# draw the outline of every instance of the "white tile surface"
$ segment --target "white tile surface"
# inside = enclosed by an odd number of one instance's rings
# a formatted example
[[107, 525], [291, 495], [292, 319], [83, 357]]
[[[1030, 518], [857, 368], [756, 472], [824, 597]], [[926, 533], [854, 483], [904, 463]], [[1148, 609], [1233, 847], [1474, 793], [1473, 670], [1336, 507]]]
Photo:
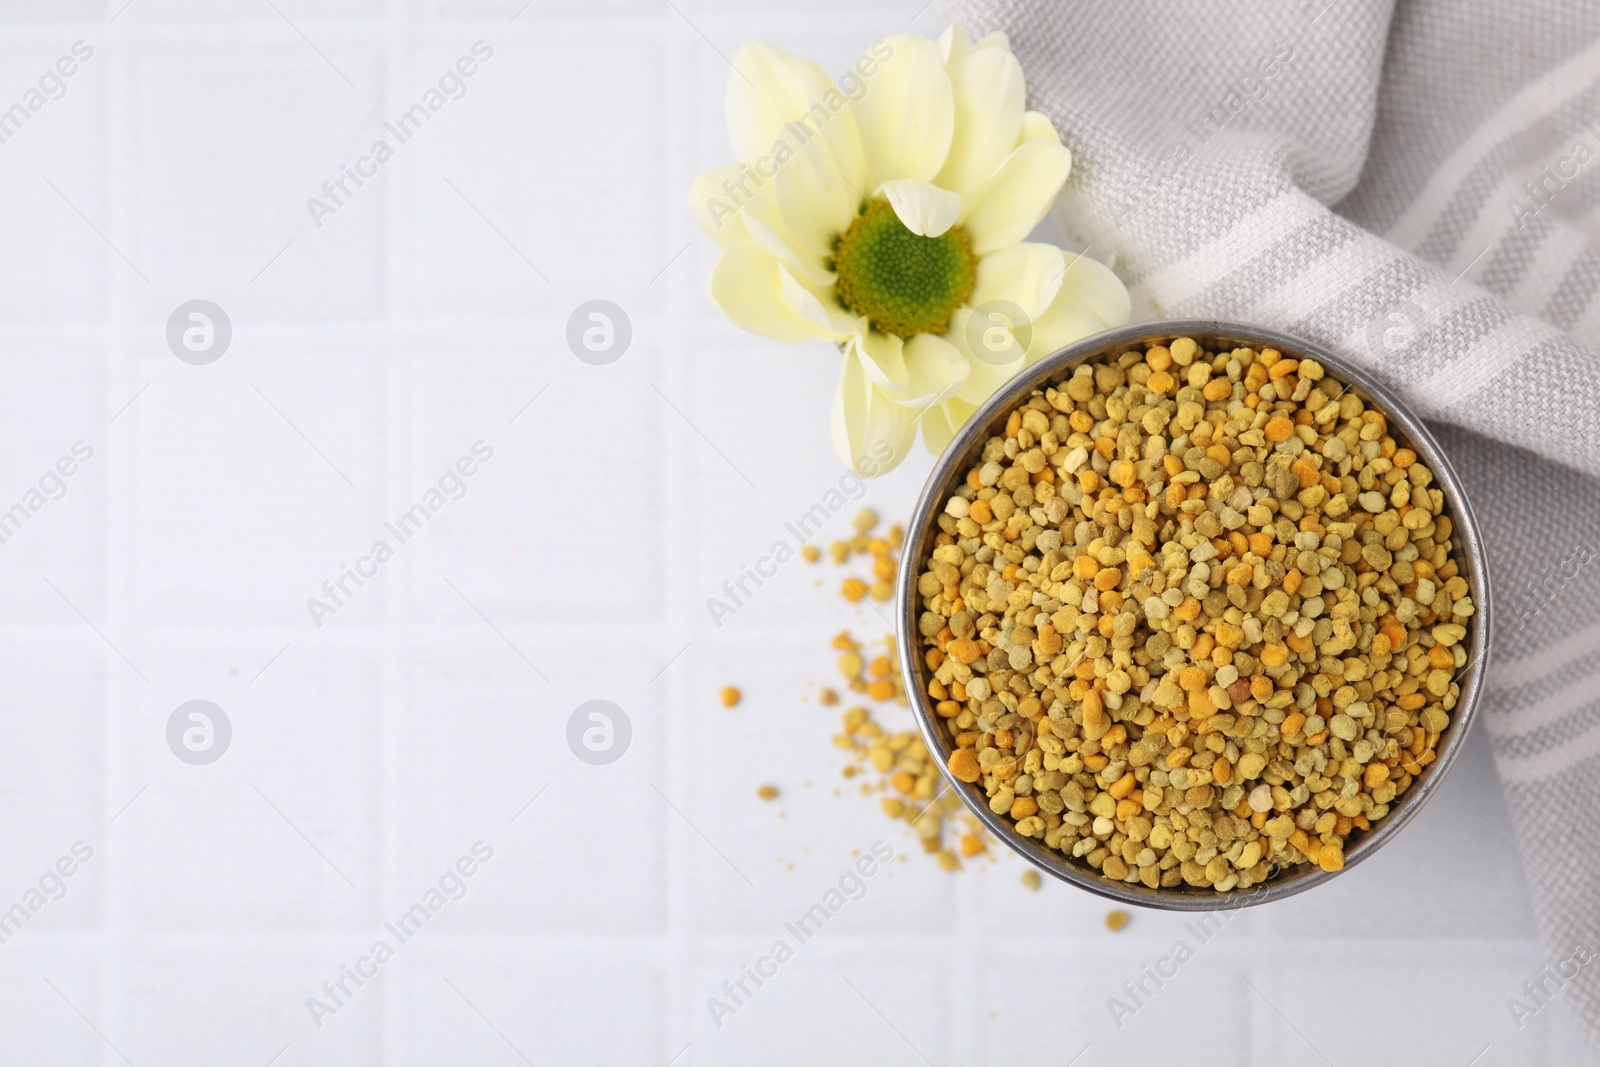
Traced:
[[[151, 385], [113, 427], [127, 465], [121, 479], [129, 487], [130, 613], [137, 622], [168, 626], [220, 622], [297, 625], [310, 619], [303, 602], [383, 533], [385, 461], [383, 453], [387, 353], [377, 344], [339, 344], [304, 332], [289, 336], [252, 337], [243, 321], [224, 360], [207, 367], [186, 367], [163, 350], [139, 361]], [[337, 622], [375, 615], [392, 586], [388, 572], [338, 613]]]
[[[791, 561], [719, 628], [705, 602], [773, 544], [842, 474], [823, 431], [837, 360], [825, 345], [785, 349], [722, 322], [703, 294], [715, 250], [688, 220], [682, 189], [727, 153], [722, 96], [738, 42], [764, 36], [842, 70], [877, 35], [938, 28], [934, 10], [838, 3], [455, 0], [135, 0], [0, 4], [0, 104], [24, 92], [77, 39], [96, 55], [0, 153], [0, 509], [81, 438], [95, 456], [0, 549], [6, 739], [0, 762], [0, 911], [19, 900], [78, 839], [96, 853], [0, 952], [0, 1062], [24, 1064], [496, 1064], [1125, 1063], [1268, 1064], [1389, 1062], [1572, 1065], [1584, 1055], [1558, 1004], [1516, 1029], [1504, 1004], [1540, 966], [1524, 885], [1485, 746], [1476, 738], [1446, 788], [1392, 849], [1317, 893], [1239, 917], [1203, 945], [1181, 919], [1147, 911], [1111, 935], [1101, 900], [1051, 884], [1031, 895], [1008, 858], [939, 873], [907, 831], [846, 782], [817, 686], [833, 679], [831, 634], [882, 635], [884, 618], [834, 598], [839, 569]], [[305, 204], [481, 39], [495, 56], [319, 228]], [[222, 304], [235, 330], [230, 351], [205, 368], [176, 361], [163, 339], [172, 309], [195, 297]], [[229, 753], [208, 767], [175, 760], [164, 735], [173, 708], [198, 697], [224, 706], [235, 732]], [[595, 297], [621, 305], [634, 333], [622, 360], [592, 367], [567, 350], [568, 315]], [[619, 762], [591, 767], [567, 749], [568, 716], [594, 698], [625, 709], [633, 741]], [[878, 840], [898, 853], [813, 938], [788, 930]], [[920, 457], [850, 501], [817, 539], [841, 535], [862, 503], [903, 518], [928, 468]], [[404, 945], [384, 926], [421, 901], [479, 840], [494, 851]], [[387, 530], [481, 440], [495, 451], [406, 541]], [[318, 1027], [306, 1002], [385, 938], [396, 956]], [[1196, 955], [1119, 1027], [1107, 1003], [1183, 940]], [[782, 939], [796, 952], [720, 1026], [707, 1005]], [[394, 554], [317, 625], [307, 603], [382, 540]], [[746, 692], [734, 711], [714, 697], [730, 681]]]
[[[413, 1065], [455, 1062], [509, 1066], [529, 1062], [625, 1065], [655, 1062], [665, 1041], [668, 981], [650, 952], [625, 944], [588, 943], [553, 940], [502, 945], [480, 940], [448, 946], [435, 942], [417, 947], [414, 958], [396, 958], [391, 1000], [403, 1020], [396, 1028], [396, 1048], [386, 1063]], [[588, 1005], [588, 1010], [572, 1011], [574, 1005]]]
[[[330, 42], [316, 51], [284, 24], [241, 27], [225, 48], [205, 48], [203, 37], [140, 48], [134, 53], [131, 164], [136, 175], [125, 252], [151, 281], [138, 291], [139, 303], [160, 311], [199, 294], [230, 307], [241, 324], [259, 318], [322, 321], [376, 319], [383, 312], [385, 185], [381, 178], [359, 189], [317, 228], [306, 203], [350, 163], [378, 125], [386, 95], [384, 58], [368, 41]], [[283, 260], [261, 273], [292, 240]]]
[[105, 1046], [78, 1013], [82, 1012], [92, 1018], [104, 1018], [105, 986], [98, 953], [93, 946], [79, 940], [56, 939], [29, 941], [21, 938], [5, 946], [5, 959], [0, 968], [0, 1054], [7, 1062], [60, 1064], [64, 1067], [98, 1067]]
[[[0, 268], [8, 282], [0, 291], [0, 314], [6, 323], [86, 323], [103, 321], [109, 312], [112, 270], [126, 269], [83, 219], [102, 229], [111, 224], [109, 170], [111, 139], [109, 107], [113, 77], [105, 48], [81, 63], [71, 55], [73, 43], [84, 39], [66, 31], [45, 35], [33, 45], [0, 49], [0, 81], [4, 102], [0, 108], [8, 111], [31, 91], [47, 95], [42, 107], [15, 130], [15, 118], [0, 128], [9, 134], [0, 151], [8, 166], [0, 167], [0, 193], [10, 207], [0, 218]], [[64, 79], [54, 65], [65, 56], [74, 75]]]
[[1497, 950], [1467, 945], [1441, 946], [1425, 958], [1409, 960], [1387, 951], [1380, 953], [1392, 966], [1392, 982], [1409, 992], [1403, 997], [1374, 999], [1357, 1029], [1329, 1007], [1359, 976], [1337, 959], [1314, 967], [1289, 965], [1260, 974], [1259, 992], [1252, 992], [1257, 1005], [1256, 1054], [1268, 1062], [1313, 1064], [1326, 1057], [1334, 1062], [1359, 1060], [1369, 1048], [1404, 1044], [1420, 1018], [1455, 1018], [1474, 1022], [1433, 1034], [1430, 1053], [1441, 1062], [1469, 1062], [1513, 1064], [1546, 1062], [1548, 1030], [1537, 1017], [1518, 1032], [1504, 1003], [1539, 965], [1535, 953]]

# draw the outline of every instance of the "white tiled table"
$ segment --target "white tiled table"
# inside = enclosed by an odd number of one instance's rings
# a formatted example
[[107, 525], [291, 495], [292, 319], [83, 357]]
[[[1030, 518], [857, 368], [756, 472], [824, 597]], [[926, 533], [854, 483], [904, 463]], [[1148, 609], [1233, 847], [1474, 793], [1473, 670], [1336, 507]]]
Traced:
[[[1112, 936], [1098, 900], [1054, 884], [1028, 894], [1011, 859], [946, 876], [838, 777], [832, 715], [812, 699], [831, 671], [831, 633], [882, 634], [883, 621], [833, 598], [834, 568], [791, 563], [720, 630], [703, 605], [839, 476], [824, 428], [836, 362], [825, 347], [787, 349], [739, 334], [702, 295], [715, 252], [687, 219], [682, 193], [694, 172], [725, 159], [722, 55], [761, 35], [840, 68], [878, 35], [940, 28], [932, 9], [739, 2], [508, 0], [138, 0], [108, 25], [123, 0], [0, 3], [0, 108], [80, 39], [95, 55], [0, 151], [0, 510], [81, 439], [94, 456], [0, 551], [6, 732], [0, 751], [0, 909], [11, 905], [78, 839], [95, 854], [0, 952], [0, 1064], [170, 1065], [944, 1063], [1311, 1063], [1546, 1064], [1583, 1062], [1558, 1007], [1515, 1029], [1504, 1003], [1542, 962], [1486, 747], [1476, 738], [1444, 791], [1390, 851], [1319, 892], [1237, 918], [1118, 1030], [1105, 1001], [1187, 935], [1180, 919], [1151, 913]], [[316, 228], [304, 201], [480, 39], [495, 55], [348, 205]], [[705, 1006], [880, 837], [903, 853], [719, 1029]], [[467, 887], [319, 1029], [305, 1005], [480, 838], [495, 850]], [[319, 629], [305, 605], [479, 439], [495, 452], [454, 500]], [[232, 348], [211, 366], [181, 364], [163, 342], [167, 315], [193, 297], [220, 303], [234, 323]], [[568, 313], [597, 296], [626, 308], [635, 341], [617, 364], [586, 366], [563, 343]], [[195, 697], [221, 704], [235, 729], [228, 755], [208, 767], [180, 763], [164, 740], [172, 709]], [[567, 715], [596, 697], [626, 708], [635, 736], [620, 763], [591, 768], [567, 751]], [[923, 457], [872, 486], [864, 503], [904, 517], [928, 464]], [[733, 712], [714, 698], [731, 681], [747, 695]], [[772, 806], [753, 796], [765, 781], [784, 790]]]

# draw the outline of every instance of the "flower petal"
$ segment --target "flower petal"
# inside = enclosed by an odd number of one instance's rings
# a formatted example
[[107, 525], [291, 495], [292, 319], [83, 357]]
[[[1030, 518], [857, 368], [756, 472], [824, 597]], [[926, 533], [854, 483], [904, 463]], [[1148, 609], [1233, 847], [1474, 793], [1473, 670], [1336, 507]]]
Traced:
[[1062, 276], [1061, 296], [1068, 296], [1082, 303], [1105, 322], [1108, 328], [1126, 324], [1130, 319], [1131, 303], [1128, 290], [1118, 275], [1106, 264], [1078, 253], [1068, 253], [1066, 269]]
[[902, 388], [908, 383], [908, 374], [904, 357], [904, 342], [900, 337], [869, 328], [852, 338], [845, 354], [848, 362], [852, 357], [859, 359], [868, 380], [874, 385], [894, 389]]
[[987, 330], [1008, 328], [1004, 323], [995, 321], [993, 317], [977, 317], [971, 308], [957, 309], [945, 339], [954, 346], [968, 362], [969, 373], [955, 397], [972, 405], [980, 404], [1026, 365], [1026, 349], [1020, 344], [1003, 343], [985, 346], [980, 352], [973, 344], [975, 333], [980, 344]]
[[813, 324], [817, 335], [833, 341], [842, 341], [864, 333], [868, 328], [867, 320], [843, 307], [831, 286], [826, 288], [814, 288], [797, 277], [781, 263], [778, 267], [780, 288], [784, 297], [800, 316]]
[[946, 66], [952, 83], [955, 119], [953, 138], [948, 157], [936, 180], [940, 185], [964, 194], [974, 189], [997, 170], [1017, 144], [1025, 112], [1024, 78], [1020, 65], [1001, 34], [993, 34], [975, 46], [963, 50], [953, 49]]
[[705, 233], [718, 244], [724, 247], [737, 242], [750, 240], [750, 236], [740, 213], [740, 201], [729, 197], [722, 183], [736, 181], [741, 173], [738, 163], [710, 169], [697, 176], [690, 185], [687, 198], [692, 215]]
[[1032, 341], [1026, 360], [1031, 363], [1069, 344], [1107, 329], [1126, 324], [1130, 319], [1131, 304], [1128, 292], [1121, 280], [1105, 265], [1081, 255], [1071, 255], [1062, 278], [1061, 288], [1049, 308], [1034, 320]]
[[741, 211], [741, 216], [752, 241], [811, 284], [825, 286], [833, 284], [835, 276], [825, 263], [791, 236], [775, 197], [768, 194], [760, 194], [747, 201]]
[[905, 458], [915, 437], [917, 422], [917, 411], [892, 402], [867, 379], [859, 361], [846, 358], [836, 392], [831, 419], [832, 436], [837, 454], [852, 470], [863, 476], [870, 477], [886, 472]]
[[954, 113], [951, 82], [945, 71], [939, 46], [929, 39], [910, 34], [898, 34], [876, 44], [857, 65], [856, 70], [878, 68], [866, 78], [863, 94], [851, 104], [867, 164], [869, 184], [875, 186], [895, 178], [933, 179], [946, 160], [953, 135]]
[[740, 242], [725, 249], [712, 273], [710, 285], [711, 298], [728, 318], [742, 328], [765, 337], [788, 343], [800, 342], [819, 335], [818, 327], [801, 316], [782, 294], [778, 261], [752, 242]]
[[775, 199], [789, 246], [812, 266], [811, 275], [828, 271], [827, 265], [839, 237], [854, 219], [863, 199], [860, 187], [841, 172], [837, 159], [815, 138], [777, 169], [773, 186]]
[[975, 253], [983, 255], [1023, 240], [1045, 215], [1065, 181], [1071, 167], [1071, 154], [1065, 147], [1045, 137], [1024, 142], [1013, 150], [998, 170], [963, 200], [963, 224], [966, 228]]
[[882, 183], [877, 192], [886, 197], [898, 218], [912, 233], [931, 238], [942, 236], [955, 222], [961, 210], [961, 198], [958, 194], [930, 183], [914, 179], [895, 179]]
[[953, 61], [960, 61], [971, 48], [970, 38], [961, 22], [951, 22], [936, 40], [947, 69]]
[[1061, 287], [1067, 259], [1060, 248], [1048, 244], [1023, 242], [986, 255], [979, 260], [974, 288], [967, 302], [973, 308], [981, 308], [990, 301], [1007, 301], [1015, 304], [1032, 320], [1048, 308]]
[[956, 394], [970, 373], [968, 362], [958, 349], [941, 337], [930, 334], [917, 334], [905, 342], [903, 353], [907, 374], [907, 382], [899, 388], [881, 388], [882, 393], [893, 401], [913, 408], [920, 412], [942, 403]]
[[949, 445], [955, 434], [976, 409], [976, 405], [969, 404], [959, 399], [953, 398], [944, 403], [928, 410], [920, 419], [925, 447], [935, 455], [942, 453]]
[[[728, 81], [727, 120], [736, 158], [753, 165], [770, 156], [780, 139], [791, 149], [820, 135], [822, 143], [837, 156], [846, 173], [863, 183], [859, 136], [854, 116], [828, 72], [814, 61], [790, 54], [766, 42], [754, 41], [744, 43], [734, 55]], [[765, 169], [761, 177], [772, 177]]]
[[1024, 114], [1017, 144], [1036, 139], [1048, 139], [1060, 145], [1060, 137], [1049, 118], [1037, 111], [1030, 110]]

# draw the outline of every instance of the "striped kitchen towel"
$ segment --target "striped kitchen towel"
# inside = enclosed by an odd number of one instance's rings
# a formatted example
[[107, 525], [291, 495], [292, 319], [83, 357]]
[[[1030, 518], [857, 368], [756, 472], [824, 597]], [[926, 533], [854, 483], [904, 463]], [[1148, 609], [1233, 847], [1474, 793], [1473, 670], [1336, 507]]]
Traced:
[[[1551, 961], [1600, 950], [1592, 926], [1600, 914], [1600, 578], [1600, 205], [1600, 5], [1576, 1], [1531, 5], [1522, 0], [1333, 0], [1180, 5], [1153, 0], [953, 0], [945, 10], [975, 35], [1002, 30], [1024, 66], [1033, 106], [1051, 118], [1076, 157], [1058, 216], [1070, 239], [1116, 267], [1134, 294], [1135, 317], [1213, 317], [1262, 323], [1323, 344], [1389, 382], [1434, 424], [1464, 481], [1487, 538], [1496, 624], [1484, 716]], [[1600, 967], [1581, 967], [1561, 993], [1594, 1048], [1600, 1051]]]

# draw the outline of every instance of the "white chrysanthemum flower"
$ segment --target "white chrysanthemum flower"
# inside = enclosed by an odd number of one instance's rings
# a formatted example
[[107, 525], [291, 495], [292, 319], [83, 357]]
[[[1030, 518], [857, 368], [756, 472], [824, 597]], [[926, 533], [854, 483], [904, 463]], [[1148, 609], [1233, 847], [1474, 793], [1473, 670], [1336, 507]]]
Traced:
[[724, 250], [711, 278], [711, 296], [733, 323], [785, 343], [822, 338], [837, 343], [845, 358], [831, 417], [834, 442], [842, 460], [864, 473], [881, 473], [905, 458], [920, 421], [928, 448], [938, 453], [977, 406], [1023, 366], [1066, 344], [1129, 320], [1126, 288], [1105, 265], [1025, 238], [1043, 218], [1070, 171], [1071, 155], [1045, 116], [1025, 109], [1023, 74], [1002, 33], [972, 43], [960, 26], [949, 27], [936, 42], [908, 33], [877, 42], [838, 83], [814, 62], [755, 41], [740, 47], [728, 83], [728, 124], [738, 162], [701, 174], [688, 195], [698, 222]]

